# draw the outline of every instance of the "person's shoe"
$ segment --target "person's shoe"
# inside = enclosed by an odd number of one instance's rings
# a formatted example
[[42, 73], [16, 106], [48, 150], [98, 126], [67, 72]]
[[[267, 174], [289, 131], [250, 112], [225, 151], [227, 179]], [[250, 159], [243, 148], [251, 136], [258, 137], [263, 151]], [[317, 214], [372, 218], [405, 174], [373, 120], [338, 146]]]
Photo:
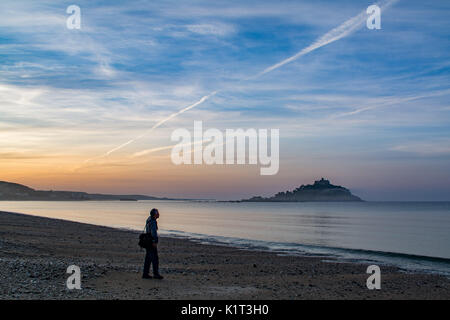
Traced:
[[164, 277], [159, 274], [155, 275], [154, 274], [153, 278], [156, 279], [162, 280]]
[[148, 275], [143, 275], [142, 278], [145, 279], [152, 279], [152, 276], [151, 276], [147, 274]]

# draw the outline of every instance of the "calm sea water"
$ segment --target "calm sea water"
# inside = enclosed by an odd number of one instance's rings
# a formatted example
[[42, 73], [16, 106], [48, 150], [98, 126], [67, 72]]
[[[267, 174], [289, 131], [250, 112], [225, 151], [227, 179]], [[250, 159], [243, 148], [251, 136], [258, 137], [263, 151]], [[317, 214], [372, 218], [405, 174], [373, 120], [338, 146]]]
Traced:
[[134, 202], [122, 201], [56, 202], [30, 201], [25, 202], [1, 201], [0, 210], [88, 223], [113, 227], [142, 230], [150, 209], [156, 206], [160, 211], [159, 227], [162, 233], [180, 237], [187, 237], [201, 242], [232, 245], [247, 249], [272, 250], [285, 254], [319, 255], [337, 257], [343, 260], [366, 261], [382, 264], [395, 264], [407, 270], [417, 270], [440, 273], [450, 275], [450, 202], [376, 202], [348, 203], [239, 203], [176, 201], [142, 201]]

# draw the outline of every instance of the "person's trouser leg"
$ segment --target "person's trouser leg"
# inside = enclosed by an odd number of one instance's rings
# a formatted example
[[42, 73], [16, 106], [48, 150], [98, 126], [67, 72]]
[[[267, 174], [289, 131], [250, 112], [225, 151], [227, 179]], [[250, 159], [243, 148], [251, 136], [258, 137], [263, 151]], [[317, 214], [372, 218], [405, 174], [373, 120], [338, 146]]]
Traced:
[[151, 258], [152, 254], [151, 253], [151, 249], [146, 249], [146, 252], [144, 264], [143, 275], [145, 276], [149, 274], [150, 264], [152, 259]]
[[155, 275], [159, 275], [159, 259], [158, 255], [157, 248], [152, 248], [151, 251], [151, 260], [153, 268], [153, 274]]

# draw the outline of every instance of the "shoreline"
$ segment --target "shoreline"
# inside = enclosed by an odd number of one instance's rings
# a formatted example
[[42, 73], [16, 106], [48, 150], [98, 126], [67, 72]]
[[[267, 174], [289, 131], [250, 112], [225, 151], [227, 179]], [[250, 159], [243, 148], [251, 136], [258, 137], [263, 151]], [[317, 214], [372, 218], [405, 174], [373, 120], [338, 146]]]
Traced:
[[[221, 246], [225, 246], [239, 250], [248, 250], [252, 251], [273, 253], [279, 255], [285, 255], [299, 257], [316, 257], [322, 259], [329, 259], [341, 263], [367, 263], [368, 260], [373, 264], [398, 268], [403, 272], [409, 273], [442, 275], [450, 279], [450, 259], [446, 258], [404, 253], [353, 248], [347, 248], [313, 245], [308, 245], [296, 243], [275, 242], [262, 240], [195, 233], [177, 230], [168, 230], [160, 229], [160, 235], [165, 237], [186, 240], [201, 244]], [[8, 211], [0, 211], [17, 215], [32, 216], [64, 221], [74, 222], [93, 226], [104, 227], [125, 231], [140, 232], [143, 230], [126, 227], [117, 227], [59, 218], [53, 218], [32, 214]], [[446, 264], [445, 266], [435, 265], [420, 265], [421, 261], [426, 261], [432, 264]], [[399, 259], [402, 261], [392, 261], [392, 259]]]
[[[429, 274], [435, 274], [445, 276], [450, 278], [450, 260], [449, 258], [385, 251], [363, 249], [335, 247], [292, 243], [274, 242], [242, 238], [193, 233], [183, 231], [171, 230], [162, 230], [165, 236], [180, 239], [189, 240], [201, 244], [225, 246], [241, 250], [275, 253], [274, 254], [301, 257], [317, 257], [323, 259], [333, 259], [338, 262], [347, 263], [363, 263], [369, 260], [380, 265], [396, 267], [401, 270], [408, 273]], [[388, 260], [391, 259], [404, 259], [406, 263], [426, 261], [432, 263], [439, 263], [446, 264], [445, 271], [441, 270], [434, 269], [430, 266], [420, 268], [404, 267], [400, 264]], [[125, 228], [123, 230], [134, 230]], [[322, 250], [322, 252], [317, 252], [317, 250]], [[385, 261], [381, 261], [384, 257]]]
[[[368, 290], [366, 284], [368, 263], [355, 262], [349, 263], [326, 257], [279, 255], [275, 252], [240, 249], [226, 245], [202, 244], [195, 241], [162, 235], [159, 248], [161, 272], [166, 278], [161, 281], [140, 279], [144, 254], [137, 245], [137, 236], [141, 232], [29, 215], [20, 213], [0, 212], [0, 299], [450, 299], [450, 280], [444, 276], [419, 273], [405, 273], [393, 266], [381, 266], [382, 290]], [[65, 288], [66, 268], [72, 264], [80, 265], [82, 276], [82, 290], [69, 290]]]
[[[295, 243], [285, 243], [234, 237], [219, 236], [215, 235], [194, 233], [176, 230], [167, 230], [161, 229], [159, 234], [165, 237], [191, 241], [200, 244], [229, 247], [238, 250], [246, 250], [260, 252], [273, 253], [279, 255], [283, 255], [299, 257], [313, 257], [323, 259], [324, 263], [329, 259], [338, 263], [363, 264], [369, 261], [373, 264], [397, 268], [402, 272], [420, 274], [431, 274], [443, 276], [450, 278], [450, 259], [446, 258], [394, 252], [361, 249], [311, 245], [307, 245]], [[117, 230], [136, 232], [141, 232], [141, 230], [125, 227], [116, 227], [77, 221], [59, 218], [51, 218], [30, 214], [17, 212], [5, 211], [0, 211], [0, 213], [8, 213], [18, 215], [39, 217], [61, 221], [65, 221], [79, 223], [94, 226], [110, 228]], [[428, 266], [404, 267], [404, 264], [419, 263], [422, 261], [427, 261], [434, 264], [444, 263], [449, 265], [444, 267], [436, 266]], [[391, 258], [407, 260], [402, 263], [391, 261]], [[273, 248], [274, 244], [277, 248]]]

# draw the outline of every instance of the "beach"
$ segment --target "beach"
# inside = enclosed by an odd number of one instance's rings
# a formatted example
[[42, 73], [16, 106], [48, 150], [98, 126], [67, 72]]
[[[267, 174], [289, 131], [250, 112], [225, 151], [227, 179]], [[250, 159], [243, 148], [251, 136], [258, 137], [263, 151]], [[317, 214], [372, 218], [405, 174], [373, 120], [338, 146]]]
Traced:
[[[139, 232], [13, 213], [0, 212], [0, 299], [270, 299], [450, 299], [450, 280], [444, 276], [403, 272], [395, 267], [381, 266], [381, 290], [368, 290], [366, 284], [368, 263], [345, 263], [322, 257], [307, 257], [279, 255], [273, 252], [243, 250], [227, 246], [201, 244], [194, 241], [179, 238], [161, 237], [159, 246], [160, 270], [165, 280], [146, 280], [141, 278], [144, 253], [137, 245]], [[81, 290], [70, 290], [66, 288], [66, 281], [69, 276], [65, 271], [69, 265], [78, 265], [81, 270]]]

